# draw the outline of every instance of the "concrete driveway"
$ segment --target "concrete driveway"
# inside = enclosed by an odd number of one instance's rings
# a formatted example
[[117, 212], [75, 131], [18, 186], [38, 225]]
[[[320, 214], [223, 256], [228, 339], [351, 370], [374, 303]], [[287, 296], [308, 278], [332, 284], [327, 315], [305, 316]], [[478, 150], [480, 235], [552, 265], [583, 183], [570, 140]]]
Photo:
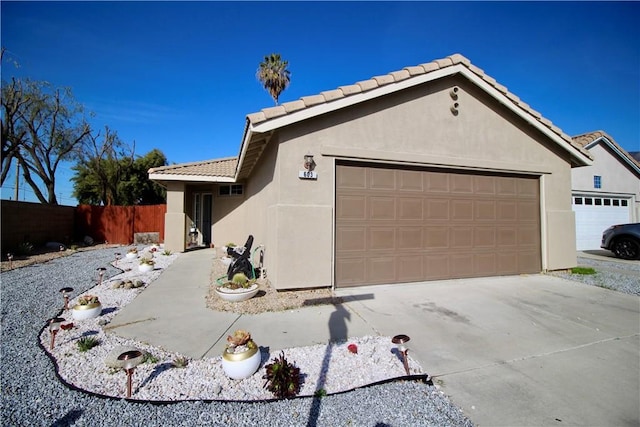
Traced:
[[448, 396], [479, 426], [547, 426], [552, 425], [639, 426], [640, 420], [640, 298], [610, 290], [584, 285], [551, 276], [523, 276], [460, 280], [344, 289], [336, 292], [350, 301], [345, 305], [375, 331], [383, 335], [407, 334], [411, 337], [410, 352]]

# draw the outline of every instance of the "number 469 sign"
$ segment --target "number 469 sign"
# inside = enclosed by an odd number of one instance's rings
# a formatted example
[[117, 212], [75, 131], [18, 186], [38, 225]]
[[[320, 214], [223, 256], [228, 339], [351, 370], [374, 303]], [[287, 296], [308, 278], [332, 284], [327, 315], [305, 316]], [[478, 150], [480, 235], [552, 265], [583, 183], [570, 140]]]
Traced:
[[317, 172], [313, 171], [305, 170], [303, 171], [299, 171], [299, 178], [301, 179], [314, 180], [318, 178], [318, 176]]

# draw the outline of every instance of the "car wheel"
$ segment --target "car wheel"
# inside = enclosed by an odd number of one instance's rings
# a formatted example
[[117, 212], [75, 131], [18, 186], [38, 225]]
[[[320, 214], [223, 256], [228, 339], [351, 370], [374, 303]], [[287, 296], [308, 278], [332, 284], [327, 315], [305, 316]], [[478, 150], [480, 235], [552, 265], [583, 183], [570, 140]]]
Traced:
[[640, 242], [632, 238], [627, 237], [623, 237], [616, 240], [612, 247], [612, 252], [617, 256], [623, 259], [631, 260], [640, 259]]

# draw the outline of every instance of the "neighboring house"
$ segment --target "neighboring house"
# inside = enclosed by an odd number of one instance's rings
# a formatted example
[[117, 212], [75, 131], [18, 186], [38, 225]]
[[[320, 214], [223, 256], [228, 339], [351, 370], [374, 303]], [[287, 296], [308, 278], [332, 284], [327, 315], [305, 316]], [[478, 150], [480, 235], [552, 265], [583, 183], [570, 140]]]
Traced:
[[457, 278], [521, 274], [568, 268], [576, 266], [575, 225], [571, 204], [571, 167], [591, 165], [590, 154], [545, 118], [459, 54], [289, 102], [248, 115], [238, 157], [150, 169], [150, 178], [167, 187], [165, 246], [173, 252], [187, 248], [191, 224], [199, 231], [197, 243], [223, 245], [229, 241], [242, 245], [250, 233], [265, 247], [265, 268], [274, 287], [281, 289], [336, 286], [340, 287]]
[[640, 162], [616, 143], [613, 138], [603, 131], [596, 131], [572, 137], [573, 141], [590, 152], [593, 158], [593, 165], [572, 169], [572, 208], [576, 216], [576, 242], [577, 250], [587, 250], [600, 249], [602, 232], [611, 225], [640, 221]]

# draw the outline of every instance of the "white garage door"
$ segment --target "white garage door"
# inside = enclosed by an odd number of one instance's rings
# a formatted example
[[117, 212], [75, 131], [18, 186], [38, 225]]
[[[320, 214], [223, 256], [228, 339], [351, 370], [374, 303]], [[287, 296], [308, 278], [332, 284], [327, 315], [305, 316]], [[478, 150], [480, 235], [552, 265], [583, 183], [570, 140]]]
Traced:
[[587, 250], [600, 249], [601, 239], [603, 231], [612, 225], [619, 224], [629, 223], [630, 219], [629, 200], [624, 198], [574, 195], [572, 206], [575, 213], [576, 221], [576, 238], [577, 250]]

